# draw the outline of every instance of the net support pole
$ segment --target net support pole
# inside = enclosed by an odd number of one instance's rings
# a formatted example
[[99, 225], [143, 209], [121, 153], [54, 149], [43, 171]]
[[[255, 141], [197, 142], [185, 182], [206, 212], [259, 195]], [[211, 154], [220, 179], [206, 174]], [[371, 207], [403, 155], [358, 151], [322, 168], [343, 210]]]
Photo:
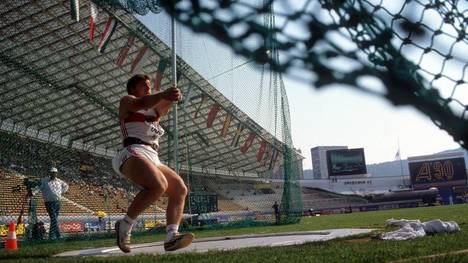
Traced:
[[398, 152], [400, 164], [400, 172], [402, 179], [402, 188], [406, 187], [405, 186], [405, 182], [403, 172], [403, 163], [401, 157], [400, 147], [399, 138], [398, 139]]
[[[173, 148], [173, 152], [174, 168], [176, 173], [179, 173], [178, 158], [178, 120], [177, 103], [173, 103], [173, 141], [174, 143]], [[177, 61], [176, 48], [176, 25], [174, 15], [171, 18], [171, 36], [172, 56], [171, 60], [172, 68], [172, 84], [175, 85], [177, 84], [177, 70], [176, 66]]]

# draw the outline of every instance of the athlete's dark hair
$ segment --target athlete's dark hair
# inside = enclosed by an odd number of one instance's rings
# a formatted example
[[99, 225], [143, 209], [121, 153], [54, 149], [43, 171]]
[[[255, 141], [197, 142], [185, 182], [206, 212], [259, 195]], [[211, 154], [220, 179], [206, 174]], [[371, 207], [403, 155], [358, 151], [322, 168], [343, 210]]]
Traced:
[[132, 88], [133, 90], [140, 81], [145, 81], [150, 79], [151, 78], [147, 75], [143, 74], [136, 74], [127, 81], [127, 92], [128, 94], [132, 94]]

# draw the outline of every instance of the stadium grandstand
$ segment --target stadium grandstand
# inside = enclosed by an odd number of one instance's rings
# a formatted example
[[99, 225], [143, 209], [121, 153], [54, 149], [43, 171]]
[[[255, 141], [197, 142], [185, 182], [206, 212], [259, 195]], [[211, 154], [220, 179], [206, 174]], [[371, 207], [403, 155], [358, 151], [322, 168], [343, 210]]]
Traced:
[[[81, 233], [90, 225], [96, 224], [97, 215], [104, 213], [108, 223], [105, 228], [110, 229], [118, 216], [123, 214], [137, 189], [113, 172], [110, 160], [121, 145], [117, 108], [120, 99], [125, 93], [126, 81], [136, 72], [148, 74], [164, 89], [170, 85], [170, 66], [167, 62], [171, 55], [170, 47], [129, 12], [102, 3], [93, 7], [99, 10], [90, 36], [90, 3], [81, 3], [78, 9], [80, 21], [73, 19], [69, 3], [62, 1], [1, 1], [0, 75], [2, 104], [0, 114], [0, 185], [1, 189], [0, 220], [3, 225], [18, 218], [30, 227], [37, 222], [48, 224], [48, 219], [40, 191], [27, 183], [47, 177], [50, 167], [57, 167], [61, 178], [69, 185], [69, 191], [63, 195], [60, 222], [80, 225], [71, 231]], [[214, 86], [181, 56], [177, 56], [178, 84], [184, 95], [184, 100], [177, 105], [177, 117], [171, 114], [160, 123], [168, 133], [160, 142], [160, 158], [180, 173], [190, 190], [185, 216], [195, 215], [217, 221], [221, 212], [226, 222], [256, 219], [271, 221], [273, 200], [280, 202], [285, 223], [303, 214], [298, 180], [302, 174], [302, 155], [292, 147], [287, 99], [281, 77], [263, 65], [248, 88], [260, 93], [269, 91], [267, 105], [254, 105], [257, 114], [246, 114], [250, 109], [233, 103]], [[154, 218], [164, 223], [164, 214], [168, 199], [164, 197], [143, 213], [141, 226], [155, 225]], [[108, 23], [116, 25], [109, 39], [103, 40]], [[265, 124], [265, 113], [271, 123]]]

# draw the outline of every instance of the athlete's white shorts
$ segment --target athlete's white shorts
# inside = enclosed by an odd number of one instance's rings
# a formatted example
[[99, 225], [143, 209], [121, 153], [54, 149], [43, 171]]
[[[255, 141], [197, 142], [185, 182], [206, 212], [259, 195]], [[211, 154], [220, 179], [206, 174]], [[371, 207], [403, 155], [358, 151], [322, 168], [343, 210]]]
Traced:
[[113, 158], [112, 163], [113, 168], [119, 175], [124, 176], [121, 172], [121, 167], [129, 158], [133, 156], [137, 157], [141, 157], [149, 160], [157, 166], [162, 164], [158, 156], [158, 152], [151, 147], [147, 145], [139, 144], [134, 144], [126, 147], [118, 151], [115, 157]]

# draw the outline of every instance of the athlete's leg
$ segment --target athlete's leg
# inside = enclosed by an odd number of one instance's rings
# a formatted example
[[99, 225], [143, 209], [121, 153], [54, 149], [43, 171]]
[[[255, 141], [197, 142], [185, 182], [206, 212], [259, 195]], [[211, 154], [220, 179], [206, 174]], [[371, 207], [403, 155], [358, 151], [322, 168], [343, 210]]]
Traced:
[[136, 218], [146, 209], [151, 206], [154, 202], [160, 198], [163, 193], [167, 190], [167, 182], [161, 171], [150, 161], [144, 158], [133, 156], [128, 159], [122, 166], [121, 172], [132, 181], [143, 188], [135, 197], [127, 211], [127, 213], [123, 219], [116, 222], [115, 226], [117, 237], [117, 244], [122, 251], [126, 253], [130, 252], [131, 250], [129, 246], [131, 230]]
[[168, 182], [163, 174], [152, 162], [147, 159], [139, 157], [130, 157], [122, 166], [121, 170], [124, 175], [136, 184], [144, 188], [136, 196], [128, 209], [127, 214], [130, 218], [134, 219], [161, 197], [163, 193], [167, 191], [168, 186]]
[[157, 167], [163, 174], [167, 182], [167, 186], [166, 193], [169, 199], [166, 211], [166, 217], [167, 225], [175, 224], [179, 225], [182, 219], [184, 205], [188, 190], [184, 182], [180, 176], [174, 171], [170, 168], [163, 164], [159, 164]]
[[168, 187], [166, 191], [169, 198], [168, 205], [166, 211], [167, 231], [167, 235], [164, 247], [166, 251], [171, 251], [183, 248], [191, 244], [194, 237], [192, 233], [179, 234], [178, 231], [179, 225], [182, 219], [185, 200], [188, 190], [180, 176], [167, 166], [161, 164], [157, 166], [163, 173], [168, 183]]

